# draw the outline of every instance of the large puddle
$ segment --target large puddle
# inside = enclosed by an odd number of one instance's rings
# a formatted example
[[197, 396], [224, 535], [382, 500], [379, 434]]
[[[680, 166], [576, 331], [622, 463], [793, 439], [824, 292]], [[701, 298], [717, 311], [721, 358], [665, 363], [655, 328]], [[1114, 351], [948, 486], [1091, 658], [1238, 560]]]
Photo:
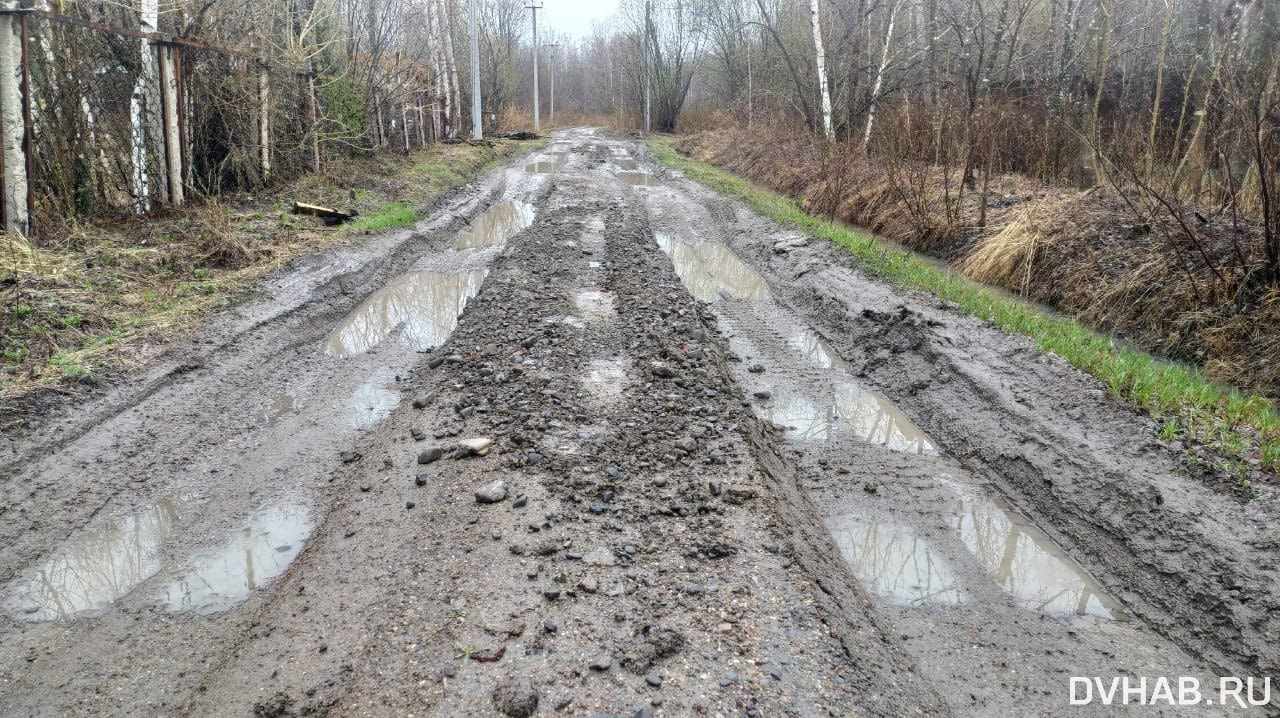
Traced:
[[206, 613], [228, 609], [284, 572], [300, 551], [312, 528], [307, 510], [299, 506], [285, 505], [266, 509], [254, 515], [246, 527], [238, 531], [216, 550], [196, 557], [186, 572], [163, 589], [160, 600], [167, 610]]
[[443, 343], [453, 330], [468, 301], [478, 293], [487, 273], [485, 268], [454, 273], [442, 273], [430, 271], [416, 271], [402, 275], [372, 294], [345, 318], [331, 334], [327, 342], [326, 353], [339, 357], [349, 357], [368, 351], [380, 343], [395, 330], [403, 327], [399, 337], [406, 346], [419, 351], [430, 349]]
[[962, 540], [984, 569], [1025, 608], [1057, 616], [1090, 615], [1112, 620], [1128, 620], [1125, 610], [1055, 544], [1037, 528], [1015, 511], [1003, 504], [953, 484], [958, 496], [954, 510], [954, 525]]
[[658, 245], [671, 259], [677, 274], [688, 291], [697, 299], [704, 302], [714, 302], [722, 296], [751, 300], [762, 300], [768, 297], [767, 285], [761, 276], [743, 262], [725, 245], [713, 242], [686, 242], [672, 235], [659, 233], [655, 237]]
[[622, 171], [615, 174], [619, 179], [626, 184], [632, 186], [655, 186], [657, 182], [651, 173], [635, 171]]
[[788, 429], [792, 438], [803, 441], [826, 442], [839, 430], [847, 430], [860, 439], [899, 452], [928, 455], [937, 455], [936, 449], [924, 433], [888, 400], [851, 382], [837, 381], [832, 383], [832, 393], [829, 401], [823, 402], [770, 387], [770, 398], [753, 405], [758, 416]]
[[517, 200], [507, 200], [496, 204], [480, 214], [473, 220], [469, 228], [458, 238], [457, 249], [473, 249], [501, 245], [518, 233], [532, 224], [535, 216], [535, 210], [531, 205]]
[[157, 572], [161, 565], [160, 548], [180, 520], [177, 503], [169, 500], [160, 500], [141, 512], [109, 522], [99, 528], [83, 533], [38, 568], [34, 576], [16, 585], [4, 605], [25, 619], [42, 621], [67, 619], [82, 613], [102, 609]]
[[821, 368], [847, 370], [849, 365], [825, 344], [815, 331], [803, 328], [795, 331], [786, 338], [786, 345], [800, 354], [813, 364]]
[[918, 537], [907, 527], [895, 523], [865, 522], [850, 517], [841, 517], [831, 520], [828, 526], [842, 555], [859, 579], [873, 592], [907, 603], [916, 604], [925, 603], [951, 605], [962, 602], [962, 594], [951, 570], [926, 541]]

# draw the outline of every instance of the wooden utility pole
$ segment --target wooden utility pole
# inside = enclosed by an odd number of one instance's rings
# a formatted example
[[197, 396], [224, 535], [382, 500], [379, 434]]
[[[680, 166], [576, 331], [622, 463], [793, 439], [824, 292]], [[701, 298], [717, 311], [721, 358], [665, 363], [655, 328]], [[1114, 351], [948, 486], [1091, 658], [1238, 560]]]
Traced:
[[535, 133], [540, 131], [540, 117], [538, 71], [539, 49], [537, 29], [537, 12], [544, 7], [540, 4], [531, 4], [525, 7], [532, 11], [533, 51], [533, 128]]
[[543, 46], [550, 48], [550, 56], [551, 58], [549, 67], [550, 81], [549, 124], [554, 127], [555, 119], [555, 82], [556, 56], [557, 50], [561, 45], [558, 43], [549, 43]]
[[471, 89], [472, 141], [480, 141], [483, 137], [482, 104], [480, 81], [480, 66], [477, 6], [476, 0], [470, 0], [468, 24], [470, 44], [469, 48], [471, 79]]

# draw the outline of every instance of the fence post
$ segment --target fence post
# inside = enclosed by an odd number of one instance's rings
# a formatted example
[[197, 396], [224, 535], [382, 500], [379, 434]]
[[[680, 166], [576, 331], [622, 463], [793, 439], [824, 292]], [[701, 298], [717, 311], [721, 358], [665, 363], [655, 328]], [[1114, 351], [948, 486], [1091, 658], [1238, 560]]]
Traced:
[[311, 129], [311, 144], [313, 171], [319, 173], [321, 169], [319, 110], [316, 83], [316, 76], [313, 70], [309, 68], [307, 77], [309, 98]]
[[163, 145], [167, 175], [169, 201], [174, 207], [184, 204], [184, 193], [183, 146], [180, 113], [181, 103], [180, 99], [176, 57], [178, 50], [176, 46], [165, 44], [157, 44], [159, 56], [159, 72], [161, 87], [161, 110], [163, 130]]
[[[30, 139], [27, 130], [29, 88], [24, 80], [28, 75], [24, 54], [25, 15], [7, 11], [0, 19], [0, 138], [3, 172], [3, 230], [27, 236], [30, 231], [30, 207], [32, 200], [29, 181], [30, 158], [28, 152]], [[4, 10], [17, 10], [17, 3], [5, 3]]]

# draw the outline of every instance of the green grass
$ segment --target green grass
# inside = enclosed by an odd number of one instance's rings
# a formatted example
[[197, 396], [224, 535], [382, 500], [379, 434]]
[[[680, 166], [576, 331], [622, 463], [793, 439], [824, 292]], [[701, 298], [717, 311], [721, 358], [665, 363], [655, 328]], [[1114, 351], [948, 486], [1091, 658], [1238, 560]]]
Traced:
[[419, 218], [411, 203], [404, 201], [390, 203], [379, 208], [372, 213], [360, 216], [347, 226], [350, 232], [376, 232], [413, 226]]
[[651, 140], [649, 146], [662, 165], [681, 171], [687, 177], [741, 202], [778, 222], [828, 240], [847, 249], [864, 270], [904, 288], [929, 292], [958, 304], [964, 312], [990, 322], [1005, 331], [1031, 337], [1041, 349], [1059, 355], [1074, 366], [1099, 379], [1112, 395], [1145, 411], [1166, 425], [1160, 436], [1183, 434], [1204, 442], [1223, 455], [1243, 486], [1248, 486], [1249, 459], [1257, 460], [1263, 469], [1280, 473], [1280, 417], [1270, 400], [1217, 383], [1196, 368], [1162, 359], [1121, 345], [1070, 318], [1051, 315], [1034, 306], [1009, 298], [986, 286], [936, 266], [917, 255], [882, 244], [874, 235], [805, 213], [792, 199], [760, 188], [739, 177], [674, 151], [667, 140]]

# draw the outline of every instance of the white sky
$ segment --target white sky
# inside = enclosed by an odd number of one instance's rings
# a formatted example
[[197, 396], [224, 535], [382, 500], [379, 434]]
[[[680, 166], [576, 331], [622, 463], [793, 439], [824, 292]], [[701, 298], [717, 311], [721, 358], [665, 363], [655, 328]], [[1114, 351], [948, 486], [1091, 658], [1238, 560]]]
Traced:
[[558, 34], [567, 35], [576, 40], [582, 40], [590, 35], [594, 24], [598, 22], [607, 25], [618, 10], [619, 0], [542, 0], [545, 9], [539, 12], [539, 34], [544, 35], [543, 27]]

